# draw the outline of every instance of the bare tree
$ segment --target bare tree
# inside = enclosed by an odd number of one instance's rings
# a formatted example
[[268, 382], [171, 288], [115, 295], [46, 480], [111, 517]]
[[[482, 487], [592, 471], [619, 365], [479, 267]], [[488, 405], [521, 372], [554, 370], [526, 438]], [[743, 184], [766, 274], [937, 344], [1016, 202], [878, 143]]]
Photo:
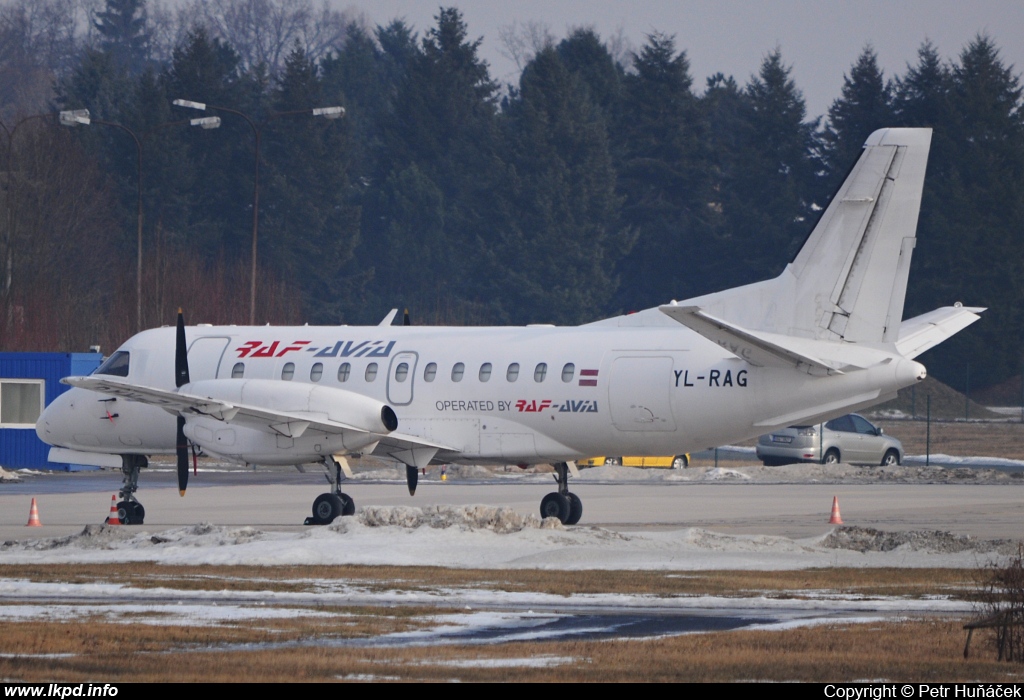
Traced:
[[95, 340], [96, 327], [105, 325], [104, 299], [109, 297], [112, 279], [116, 279], [116, 244], [110, 233], [119, 229], [111, 214], [114, 208], [109, 192], [93, 161], [82, 152], [66, 129], [41, 120], [27, 123], [17, 132], [4, 181], [5, 216], [0, 217], [0, 256], [5, 262], [4, 283], [0, 293], [0, 347], [7, 350], [58, 350], [81, 349]]
[[970, 631], [964, 653], [965, 659], [968, 655], [970, 640], [975, 629], [986, 629], [992, 632], [991, 642], [996, 651], [997, 660], [1024, 663], [1024, 544], [1020, 544], [1015, 556], [1005, 563], [993, 563], [981, 570], [979, 580], [979, 618], [964, 627]]
[[297, 46], [301, 47], [310, 58], [316, 61], [341, 47], [346, 39], [348, 26], [359, 18], [351, 11], [336, 11], [324, 0], [318, 9], [311, 0], [193, 0], [179, 12], [179, 26], [190, 28], [198, 24], [206, 28], [210, 35], [226, 41], [240, 55], [243, 68], [252, 68], [264, 64], [272, 77], [279, 75], [288, 54]]
[[499, 27], [498, 34], [501, 45], [498, 52], [506, 58], [514, 61], [520, 74], [537, 53], [555, 43], [555, 38], [546, 24], [533, 20], [521, 23], [517, 20], [510, 24]]
[[15, 0], [0, 6], [0, 114], [6, 122], [21, 115], [42, 111], [53, 97], [52, 89], [55, 79], [71, 70], [77, 58], [81, 46], [87, 10], [79, 0]]

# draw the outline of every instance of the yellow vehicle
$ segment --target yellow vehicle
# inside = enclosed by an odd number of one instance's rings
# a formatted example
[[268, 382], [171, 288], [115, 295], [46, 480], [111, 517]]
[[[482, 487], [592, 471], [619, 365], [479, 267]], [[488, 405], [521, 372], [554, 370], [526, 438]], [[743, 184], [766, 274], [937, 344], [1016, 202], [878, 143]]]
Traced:
[[676, 469], [689, 467], [690, 454], [671, 456], [631, 456], [613, 457], [599, 456], [577, 461], [577, 467], [616, 466], [640, 467], [649, 468], [669, 468]]

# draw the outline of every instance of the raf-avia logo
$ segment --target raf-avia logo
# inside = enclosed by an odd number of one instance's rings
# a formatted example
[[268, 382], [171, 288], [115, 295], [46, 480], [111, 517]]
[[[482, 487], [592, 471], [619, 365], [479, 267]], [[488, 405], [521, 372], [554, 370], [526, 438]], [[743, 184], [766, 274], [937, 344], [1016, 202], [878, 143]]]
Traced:
[[529, 413], [538, 412], [542, 412], [547, 409], [556, 410], [560, 412], [583, 413], [594, 413], [598, 412], [598, 405], [596, 400], [570, 400], [560, 403], [556, 403], [551, 400], [518, 400], [515, 404], [515, 409], [519, 412], [525, 412]]
[[311, 353], [316, 357], [388, 357], [396, 341], [385, 342], [381, 340], [373, 341], [338, 341], [333, 344], [321, 347], [317, 346], [311, 346], [311, 340], [299, 340], [288, 342], [276, 340], [271, 342], [257, 341], [248, 341], [236, 349], [239, 358], [254, 357], [282, 357], [288, 353], [304, 350]]

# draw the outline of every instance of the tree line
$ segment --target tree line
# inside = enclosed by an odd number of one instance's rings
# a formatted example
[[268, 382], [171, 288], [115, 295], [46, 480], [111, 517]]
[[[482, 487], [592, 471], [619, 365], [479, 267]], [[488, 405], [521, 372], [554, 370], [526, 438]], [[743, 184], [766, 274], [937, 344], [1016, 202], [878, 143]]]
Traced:
[[[867, 134], [883, 126], [929, 126], [934, 132], [905, 317], [958, 301], [990, 308], [980, 323], [923, 357], [933, 374], [958, 388], [989, 386], [1021, 371], [1022, 361], [1024, 150], [1019, 79], [990, 38], [980, 34], [950, 60], [928, 41], [901, 75], [885, 76], [870, 45], [856, 58], [826, 116], [811, 118], [780, 48], [770, 50], [745, 82], [717, 73], [697, 88], [685, 52], [670, 35], [653, 31], [637, 51], [621, 53], [589, 28], [572, 29], [561, 40], [536, 30], [515, 46], [522, 70], [515, 85], [497, 84], [458, 10], [443, 7], [423, 35], [400, 19], [379, 27], [304, 0], [219, 0], [188, 5], [175, 21], [136, 0], [95, 0], [84, 34], [60, 9], [82, 7], [70, 0], [10, 1], [0, 8], [0, 112], [5, 130], [0, 255], [0, 349], [78, 350], [97, 342], [109, 350], [133, 332], [139, 147], [142, 154], [144, 325], [167, 324], [180, 304], [195, 322], [247, 323], [255, 161], [253, 128], [231, 111], [206, 110], [222, 119], [219, 130], [194, 129], [185, 121], [205, 114], [171, 105], [179, 98], [245, 113], [261, 131], [257, 323], [377, 323], [391, 307], [409, 307], [415, 322], [471, 324], [580, 323], [775, 276], [790, 260], [856, 159]], [[77, 109], [133, 130], [140, 142], [100, 123], [72, 128], [58, 124], [54, 112]], [[319, 120], [307, 110], [335, 104], [346, 108], [343, 120]]]

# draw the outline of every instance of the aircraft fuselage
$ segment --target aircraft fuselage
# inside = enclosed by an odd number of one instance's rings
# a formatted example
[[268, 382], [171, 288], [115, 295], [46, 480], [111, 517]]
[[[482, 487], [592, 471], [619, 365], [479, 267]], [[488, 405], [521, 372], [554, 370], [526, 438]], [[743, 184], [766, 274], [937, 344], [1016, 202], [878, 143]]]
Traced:
[[[775, 427], [835, 415], [881, 400], [923, 377], [924, 367], [893, 352], [877, 350], [878, 364], [863, 371], [818, 378], [799, 370], [756, 366], [676, 323], [659, 327], [511, 327], [477, 328], [379, 326], [361, 327], [274, 327], [198, 326], [188, 328], [191, 393], [203, 394], [203, 387], [272, 382], [298, 397], [313, 389], [340, 390], [369, 397], [394, 408], [400, 432], [444, 445], [434, 459], [447, 462], [537, 463], [566, 461], [597, 454], [680, 454], [753, 437]], [[87, 452], [160, 454], [174, 452], [174, 416], [163, 409], [74, 387], [50, 406], [39, 423], [40, 436], [48, 443]], [[310, 431], [298, 437], [259, 431], [205, 416], [190, 418], [186, 435], [209, 453], [241, 462], [287, 464], [315, 461], [330, 453], [360, 450], [332, 436]], [[162, 328], [139, 333], [118, 349], [129, 354], [127, 382], [173, 390], [174, 328]]]

